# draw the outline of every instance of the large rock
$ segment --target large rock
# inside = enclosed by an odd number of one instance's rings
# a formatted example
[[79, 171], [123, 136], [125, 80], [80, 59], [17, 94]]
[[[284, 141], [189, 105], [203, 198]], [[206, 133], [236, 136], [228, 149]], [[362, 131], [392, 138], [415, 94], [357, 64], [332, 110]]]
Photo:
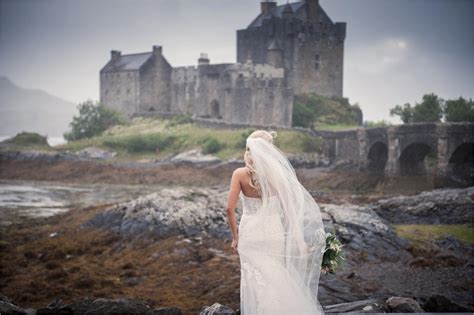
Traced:
[[316, 152], [314, 153], [300, 153], [294, 154], [290, 153], [286, 154], [288, 159], [294, 168], [309, 168], [322, 167], [326, 167], [330, 165], [330, 161], [328, 157], [322, 154]]
[[170, 158], [170, 162], [177, 164], [181, 164], [204, 165], [209, 165], [216, 164], [222, 162], [219, 158], [215, 157], [216, 156], [202, 154], [201, 150], [193, 149], [178, 154]]
[[387, 221], [378, 216], [376, 212], [368, 208], [349, 204], [338, 205], [328, 204], [320, 204], [326, 229], [330, 231], [335, 230], [342, 243], [347, 247], [357, 252], [365, 252], [368, 259], [380, 259], [393, 261], [397, 261], [401, 258], [408, 257], [411, 255], [406, 251], [409, 242], [397, 236]]
[[424, 312], [418, 302], [411, 298], [403, 297], [389, 297], [385, 302], [390, 309], [392, 313], [420, 313]]
[[34, 161], [38, 160], [45, 161], [51, 163], [66, 160], [76, 160], [80, 158], [72, 154], [66, 153], [55, 153], [32, 151], [5, 151], [0, 153], [0, 160], [6, 160], [29, 161]]
[[32, 313], [27, 311], [23, 309], [14, 303], [13, 300], [2, 294], [0, 294], [0, 314], [13, 314], [17, 315], [30, 314]]
[[[127, 202], [116, 205], [98, 214], [84, 224], [83, 227], [107, 228], [121, 234], [137, 237], [151, 234], [160, 237], [181, 234], [190, 237], [205, 233], [220, 237], [230, 236], [226, 211], [227, 193], [227, 187], [215, 188], [199, 188], [173, 187]], [[325, 204], [320, 204], [324, 225], [327, 232], [335, 231], [345, 247], [358, 253], [364, 253], [368, 259], [396, 261], [402, 258], [411, 256], [406, 250], [408, 245], [407, 241], [397, 236], [388, 223], [369, 208], [348, 204], [341, 205]], [[241, 212], [241, 204], [239, 200], [236, 211], [239, 216]]]
[[375, 299], [366, 299], [368, 300], [363, 300], [336, 304], [324, 306], [323, 307], [325, 313], [345, 313], [349, 312], [360, 313], [384, 313], [388, 311], [388, 309], [383, 300]]
[[233, 309], [227, 306], [223, 305], [219, 303], [214, 303], [213, 305], [209, 306], [204, 306], [200, 312], [199, 315], [234, 315], [237, 313]]
[[77, 156], [82, 158], [99, 159], [109, 159], [113, 158], [118, 154], [115, 152], [111, 152], [95, 147], [88, 147], [86, 148], [81, 150], [76, 153]]
[[[205, 232], [215, 236], [229, 235], [229, 230], [226, 211], [225, 212], [228, 193], [227, 187], [215, 188], [199, 188], [173, 187], [127, 202], [116, 205], [98, 214], [83, 225], [85, 227], [107, 228], [125, 235], [139, 236], [152, 234], [162, 237], [178, 234], [194, 236]], [[408, 244], [402, 239], [397, 237], [387, 222], [370, 209], [349, 204], [342, 205], [320, 204], [326, 230], [331, 232], [335, 229], [342, 242], [352, 249], [358, 251], [366, 251], [371, 258], [381, 254], [383, 258], [397, 260], [404, 254], [399, 252]], [[241, 202], [237, 206], [237, 214], [241, 213]]]
[[127, 202], [116, 205], [97, 215], [83, 225], [85, 227], [92, 227], [107, 228], [125, 235], [137, 236], [150, 234], [162, 237], [178, 234], [192, 236], [206, 232], [216, 236], [223, 236], [229, 233], [225, 208], [227, 193], [226, 189], [207, 189], [176, 187], [164, 190]]
[[416, 223], [431, 224], [454, 224], [470, 222], [474, 221], [474, 213], [473, 209], [474, 199], [474, 187], [462, 189], [438, 189], [431, 191], [425, 192], [412, 196], [400, 196], [379, 200], [369, 206], [382, 217], [394, 224], [412, 224]]
[[451, 301], [446, 297], [442, 295], [438, 294], [433, 294], [423, 305], [424, 309], [429, 312], [469, 312], [473, 313], [474, 309], [470, 309], [466, 307], [462, 306]]

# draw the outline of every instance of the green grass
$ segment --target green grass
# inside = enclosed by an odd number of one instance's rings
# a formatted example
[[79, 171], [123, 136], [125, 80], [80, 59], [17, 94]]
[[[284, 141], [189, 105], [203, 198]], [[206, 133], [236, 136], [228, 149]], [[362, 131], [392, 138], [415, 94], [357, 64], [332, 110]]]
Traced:
[[422, 224], [394, 225], [395, 231], [399, 236], [415, 242], [426, 241], [434, 239], [440, 239], [450, 235], [464, 243], [472, 245], [474, 244], [474, 224], [442, 224], [438, 225]]
[[335, 97], [326, 97], [312, 93], [295, 96], [295, 99], [293, 111], [293, 126], [309, 127], [317, 125], [357, 125], [362, 114], [361, 110], [357, 104], [352, 105], [347, 98]]
[[[245, 148], [245, 138], [256, 128], [218, 128], [202, 127], [190, 122], [186, 117], [167, 119], [157, 117], [151, 118], [137, 117], [128, 125], [118, 125], [110, 128], [101, 135], [96, 137], [74, 141], [54, 148], [61, 150], [77, 151], [90, 146], [95, 146], [107, 150], [112, 150], [118, 152], [118, 160], [133, 160], [164, 157], [171, 154], [196, 148], [200, 148], [222, 159], [237, 158], [242, 159]], [[304, 132], [293, 130], [275, 128], [278, 133], [275, 143], [281, 150], [287, 153], [316, 152], [320, 150], [321, 145], [320, 140], [314, 138]]]
[[52, 150], [51, 146], [47, 143], [47, 136], [44, 136], [37, 133], [29, 132], [21, 132], [11, 138], [4, 140], [4, 142], [9, 144], [9, 148], [14, 150], [25, 149], [30, 150], [32, 149], [40, 151], [48, 151]]
[[41, 135], [37, 133], [25, 132], [21, 132], [12, 138], [8, 139], [7, 140], [8, 143], [19, 145], [31, 145], [50, 146], [47, 142], [47, 137]]
[[357, 128], [360, 126], [349, 124], [321, 124], [315, 123], [313, 127], [314, 129], [318, 130], [331, 131], [335, 131], [352, 130]]
[[388, 121], [383, 119], [384, 120], [372, 121], [366, 121], [365, 123], [367, 128], [371, 128], [386, 127], [392, 125], [392, 123]]

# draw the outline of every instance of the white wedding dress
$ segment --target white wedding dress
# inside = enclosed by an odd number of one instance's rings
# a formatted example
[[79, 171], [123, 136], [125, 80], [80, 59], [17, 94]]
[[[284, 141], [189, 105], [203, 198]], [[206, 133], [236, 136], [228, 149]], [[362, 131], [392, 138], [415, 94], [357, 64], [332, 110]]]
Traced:
[[[241, 191], [240, 196], [242, 201], [243, 211], [239, 225], [239, 231], [238, 252], [241, 264], [241, 274], [240, 301], [241, 314], [245, 315], [286, 314], [324, 314], [321, 306], [315, 297], [314, 292], [317, 288], [318, 282], [314, 282], [316, 287], [311, 290], [298, 273], [298, 265], [295, 269], [285, 253], [285, 233], [284, 220], [281, 209], [279, 199], [274, 196], [268, 197], [268, 207], [262, 208], [262, 199], [245, 196]], [[317, 264], [314, 268], [320, 268]]]

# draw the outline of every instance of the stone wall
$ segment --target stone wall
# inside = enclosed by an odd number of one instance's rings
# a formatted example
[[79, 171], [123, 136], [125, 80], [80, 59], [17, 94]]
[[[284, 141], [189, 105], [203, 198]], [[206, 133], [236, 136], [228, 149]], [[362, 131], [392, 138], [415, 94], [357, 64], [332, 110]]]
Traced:
[[272, 126], [291, 126], [293, 99], [292, 89], [286, 87], [284, 77], [284, 69], [265, 65], [248, 63], [238, 64], [205, 64], [194, 67], [184, 67], [174, 68], [172, 72], [172, 90], [171, 99], [173, 108], [180, 112], [191, 114], [196, 117], [219, 120], [229, 124], [262, 125]]
[[173, 105], [172, 110], [188, 114], [192, 114], [194, 101], [196, 97], [197, 92], [197, 88], [199, 80], [197, 67], [191, 66], [186, 67], [177, 67], [173, 68], [172, 72], [171, 81], [171, 101]]
[[281, 79], [271, 79], [266, 80], [250, 79], [246, 80], [242, 79], [237, 79], [235, 87], [230, 90], [230, 99], [229, 110], [223, 118], [231, 123], [241, 123], [246, 122], [251, 125], [282, 126], [291, 126], [292, 121], [293, 99], [293, 93], [292, 89], [284, 87]]
[[163, 56], [161, 46], [154, 46], [153, 55], [140, 69], [140, 93], [139, 112], [169, 112], [172, 110], [171, 95], [171, 85], [172, 67]]
[[138, 111], [140, 94], [140, 80], [138, 71], [120, 71], [122, 72], [108, 73], [100, 73], [100, 102], [115, 110], [120, 112], [127, 116], [131, 116]]

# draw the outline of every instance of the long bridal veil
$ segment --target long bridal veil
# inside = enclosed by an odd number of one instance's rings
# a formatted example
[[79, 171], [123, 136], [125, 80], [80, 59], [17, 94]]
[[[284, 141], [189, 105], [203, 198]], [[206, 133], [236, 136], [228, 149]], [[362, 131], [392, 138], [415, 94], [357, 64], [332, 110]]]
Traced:
[[[281, 246], [259, 246], [258, 242], [254, 243], [257, 248], [260, 257], [274, 257], [282, 263], [285, 275], [292, 283], [293, 292], [297, 292], [299, 301], [304, 301], [307, 307], [302, 309], [309, 310], [308, 313], [315, 314], [324, 313], [318, 299], [318, 288], [321, 265], [325, 247], [325, 233], [319, 206], [310, 194], [298, 180], [294, 169], [283, 152], [272, 143], [260, 138], [247, 138], [247, 145], [260, 188], [261, 192], [262, 205], [258, 212], [261, 224], [260, 228], [256, 228], [255, 235], [265, 233], [265, 239], [277, 239]], [[278, 217], [278, 229], [269, 228], [274, 217]]]

